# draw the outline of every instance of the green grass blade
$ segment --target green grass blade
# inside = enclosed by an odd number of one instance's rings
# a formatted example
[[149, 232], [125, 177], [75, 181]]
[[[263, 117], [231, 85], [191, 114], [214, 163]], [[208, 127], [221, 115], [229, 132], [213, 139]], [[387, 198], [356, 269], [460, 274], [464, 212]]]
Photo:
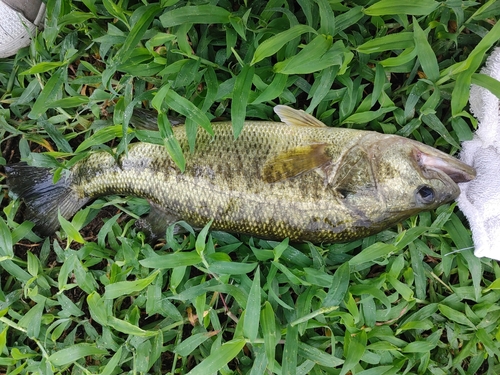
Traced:
[[225, 9], [214, 5], [201, 5], [197, 6], [186, 6], [165, 12], [160, 18], [160, 20], [164, 28], [167, 28], [187, 23], [204, 24], [208, 24], [229, 23], [231, 13]]
[[277, 345], [280, 337], [280, 333], [276, 324], [275, 318], [275, 314], [271, 305], [268, 300], [266, 301], [262, 310], [260, 319], [262, 327], [262, 332], [264, 340], [265, 353], [267, 358], [269, 371], [272, 371], [274, 367], [275, 354]]
[[27, 115], [32, 119], [36, 119], [43, 115], [47, 109], [49, 104], [50, 103], [60, 98], [60, 92], [62, 87], [65, 80], [65, 71], [61, 68], [52, 73], [50, 78], [45, 84], [42, 91], [34, 103], [30, 113]]
[[213, 336], [217, 334], [217, 332], [213, 331], [211, 332], [201, 332], [193, 335], [184, 340], [180, 344], [175, 347], [174, 352], [182, 356], [187, 356], [200, 345]]
[[161, 269], [168, 268], [173, 268], [183, 266], [188, 266], [197, 264], [202, 262], [200, 255], [195, 252], [180, 252], [176, 253], [170, 254], [165, 255], [149, 257], [144, 259], [139, 262], [145, 267]]
[[150, 4], [139, 7], [132, 15], [131, 18], [132, 28], [127, 34], [125, 41], [122, 46], [113, 58], [115, 62], [122, 63], [129, 59], [132, 54], [135, 50], [135, 48], [142, 38], [152, 22], [156, 14], [160, 12], [161, 8], [159, 4]]
[[428, 79], [432, 81], [436, 81], [439, 77], [439, 68], [435, 52], [433, 50], [428, 41], [428, 36], [414, 19], [414, 35], [416, 48], [418, 57], [422, 68]]
[[218, 349], [212, 353], [207, 357], [198, 365], [194, 369], [190, 371], [187, 375], [203, 375], [210, 374], [214, 373], [219, 370], [226, 365], [242, 350], [245, 345], [245, 340], [238, 339], [236, 340], [232, 340], [225, 343]]
[[138, 292], [144, 289], [150, 285], [154, 281], [158, 274], [160, 270], [156, 270], [156, 271], [146, 278], [133, 281], [122, 281], [110, 284], [105, 287], [105, 292], [102, 298], [109, 299], [114, 299], [124, 295], [129, 295], [132, 293]]
[[405, 49], [414, 47], [415, 43], [414, 38], [414, 34], [410, 32], [400, 32], [402, 33], [391, 34], [370, 40], [364, 43], [357, 47], [357, 51], [365, 54], [378, 53], [386, 51], [401, 49]]
[[47, 360], [54, 366], [62, 366], [70, 364], [75, 362], [78, 360], [87, 356], [100, 355], [106, 355], [108, 352], [105, 350], [97, 348], [94, 344], [81, 343], [79, 344], [75, 344], [68, 348], [63, 349], [52, 354]]
[[401, 0], [396, 2], [392, 0], [381, 0], [363, 10], [365, 14], [371, 16], [382, 16], [403, 14], [408, 15], [420, 15], [427, 16], [437, 8], [440, 4], [439, 2], [432, 0], [419, 0], [418, 2], [410, 0]]
[[271, 56], [277, 52], [287, 43], [307, 32], [318, 34], [315, 30], [309, 26], [305, 25], [295, 25], [289, 29], [280, 33], [275, 35], [261, 43], [256, 49], [253, 57], [251, 61], [250, 65], [253, 65], [267, 57]]
[[295, 375], [296, 373], [297, 362], [299, 341], [298, 338], [298, 325], [293, 326], [289, 325], [287, 328], [284, 349], [283, 349], [282, 372], [284, 374]]
[[256, 69], [250, 65], [245, 65], [236, 78], [233, 94], [231, 117], [234, 138], [237, 138], [243, 128], [246, 116], [246, 110], [252, 84], [253, 77]]
[[500, 99], [500, 82], [494, 78], [491, 77], [485, 74], [479, 73], [474, 73], [471, 77], [471, 83], [480, 86], [487, 89], [498, 98]]
[[13, 258], [14, 257], [13, 246], [12, 235], [10, 230], [4, 220], [0, 216], [0, 256], [9, 258]]
[[254, 277], [246, 305], [245, 316], [245, 320], [243, 326], [243, 333], [246, 338], [251, 341], [254, 341], [257, 337], [260, 324], [261, 296], [260, 275], [260, 271], [257, 267]]
[[323, 307], [338, 306], [343, 301], [349, 285], [350, 275], [350, 267], [349, 263], [345, 263], [338, 268], [333, 276], [332, 282], [328, 292], [323, 302]]

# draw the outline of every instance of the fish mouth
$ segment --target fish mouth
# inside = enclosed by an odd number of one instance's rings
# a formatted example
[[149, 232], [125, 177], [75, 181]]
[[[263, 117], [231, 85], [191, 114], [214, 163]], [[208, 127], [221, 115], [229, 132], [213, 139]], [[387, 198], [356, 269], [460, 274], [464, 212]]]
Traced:
[[414, 151], [414, 156], [423, 172], [425, 177], [431, 177], [435, 174], [443, 175], [444, 174], [448, 176], [454, 183], [461, 183], [471, 181], [476, 177], [476, 169], [449, 155], [437, 150], [429, 150], [423, 151], [418, 149]]

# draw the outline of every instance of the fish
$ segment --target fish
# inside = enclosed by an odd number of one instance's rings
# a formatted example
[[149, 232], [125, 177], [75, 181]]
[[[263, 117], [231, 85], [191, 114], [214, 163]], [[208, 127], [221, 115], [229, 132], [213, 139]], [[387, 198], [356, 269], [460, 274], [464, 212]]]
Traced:
[[473, 180], [476, 174], [474, 168], [445, 153], [423, 143], [396, 135], [347, 128], [329, 127], [308, 113], [282, 105], [273, 108], [282, 122], [246, 121], [238, 139], [233, 138], [232, 122], [213, 122], [213, 135], [198, 131], [195, 150], [190, 152], [185, 126], [172, 128], [185, 156], [185, 171], [181, 171], [163, 145], [140, 142], [130, 144], [127, 152], [117, 158], [107, 152], [96, 152], [76, 164], [54, 184], [52, 170], [21, 164], [6, 166], [7, 182], [10, 190], [26, 203], [28, 216], [40, 234], [49, 235], [59, 228], [58, 213], [68, 220], [82, 207], [95, 198], [112, 194], [146, 197], [151, 206], [150, 214], [141, 221], [153, 234], [165, 235], [166, 227], [181, 220], [198, 229], [211, 222], [211, 229], [277, 240], [288, 238], [296, 242], [330, 243], [351, 241], [378, 233], [422, 211], [432, 210], [457, 198], [460, 192], [458, 183]]

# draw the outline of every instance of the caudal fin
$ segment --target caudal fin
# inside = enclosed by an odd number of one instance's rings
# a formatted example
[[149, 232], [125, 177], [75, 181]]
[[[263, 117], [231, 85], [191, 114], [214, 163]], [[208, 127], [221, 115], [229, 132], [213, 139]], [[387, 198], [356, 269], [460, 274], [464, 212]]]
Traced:
[[57, 183], [53, 184], [53, 175], [50, 169], [30, 166], [24, 163], [20, 163], [4, 167], [7, 174], [7, 183], [9, 190], [23, 200], [27, 208], [26, 219], [35, 223], [35, 231], [42, 235], [49, 235], [56, 231], [59, 227], [58, 212], [66, 219], [70, 219], [84, 204], [88, 202], [88, 198], [78, 198], [77, 193], [70, 187], [70, 180], [63, 177]]

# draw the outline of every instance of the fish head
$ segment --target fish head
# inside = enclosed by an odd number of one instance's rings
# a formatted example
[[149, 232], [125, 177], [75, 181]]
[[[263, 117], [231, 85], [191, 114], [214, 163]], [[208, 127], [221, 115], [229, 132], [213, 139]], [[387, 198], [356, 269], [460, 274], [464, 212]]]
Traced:
[[470, 181], [475, 178], [476, 173], [474, 168], [445, 153], [416, 141], [397, 136], [382, 136], [381, 139], [371, 144], [368, 151], [373, 172], [373, 176], [379, 196], [384, 201], [386, 213], [397, 216], [407, 217], [422, 211], [435, 209], [441, 205], [454, 200], [459, 196], [460, 190], [458, 183]]

